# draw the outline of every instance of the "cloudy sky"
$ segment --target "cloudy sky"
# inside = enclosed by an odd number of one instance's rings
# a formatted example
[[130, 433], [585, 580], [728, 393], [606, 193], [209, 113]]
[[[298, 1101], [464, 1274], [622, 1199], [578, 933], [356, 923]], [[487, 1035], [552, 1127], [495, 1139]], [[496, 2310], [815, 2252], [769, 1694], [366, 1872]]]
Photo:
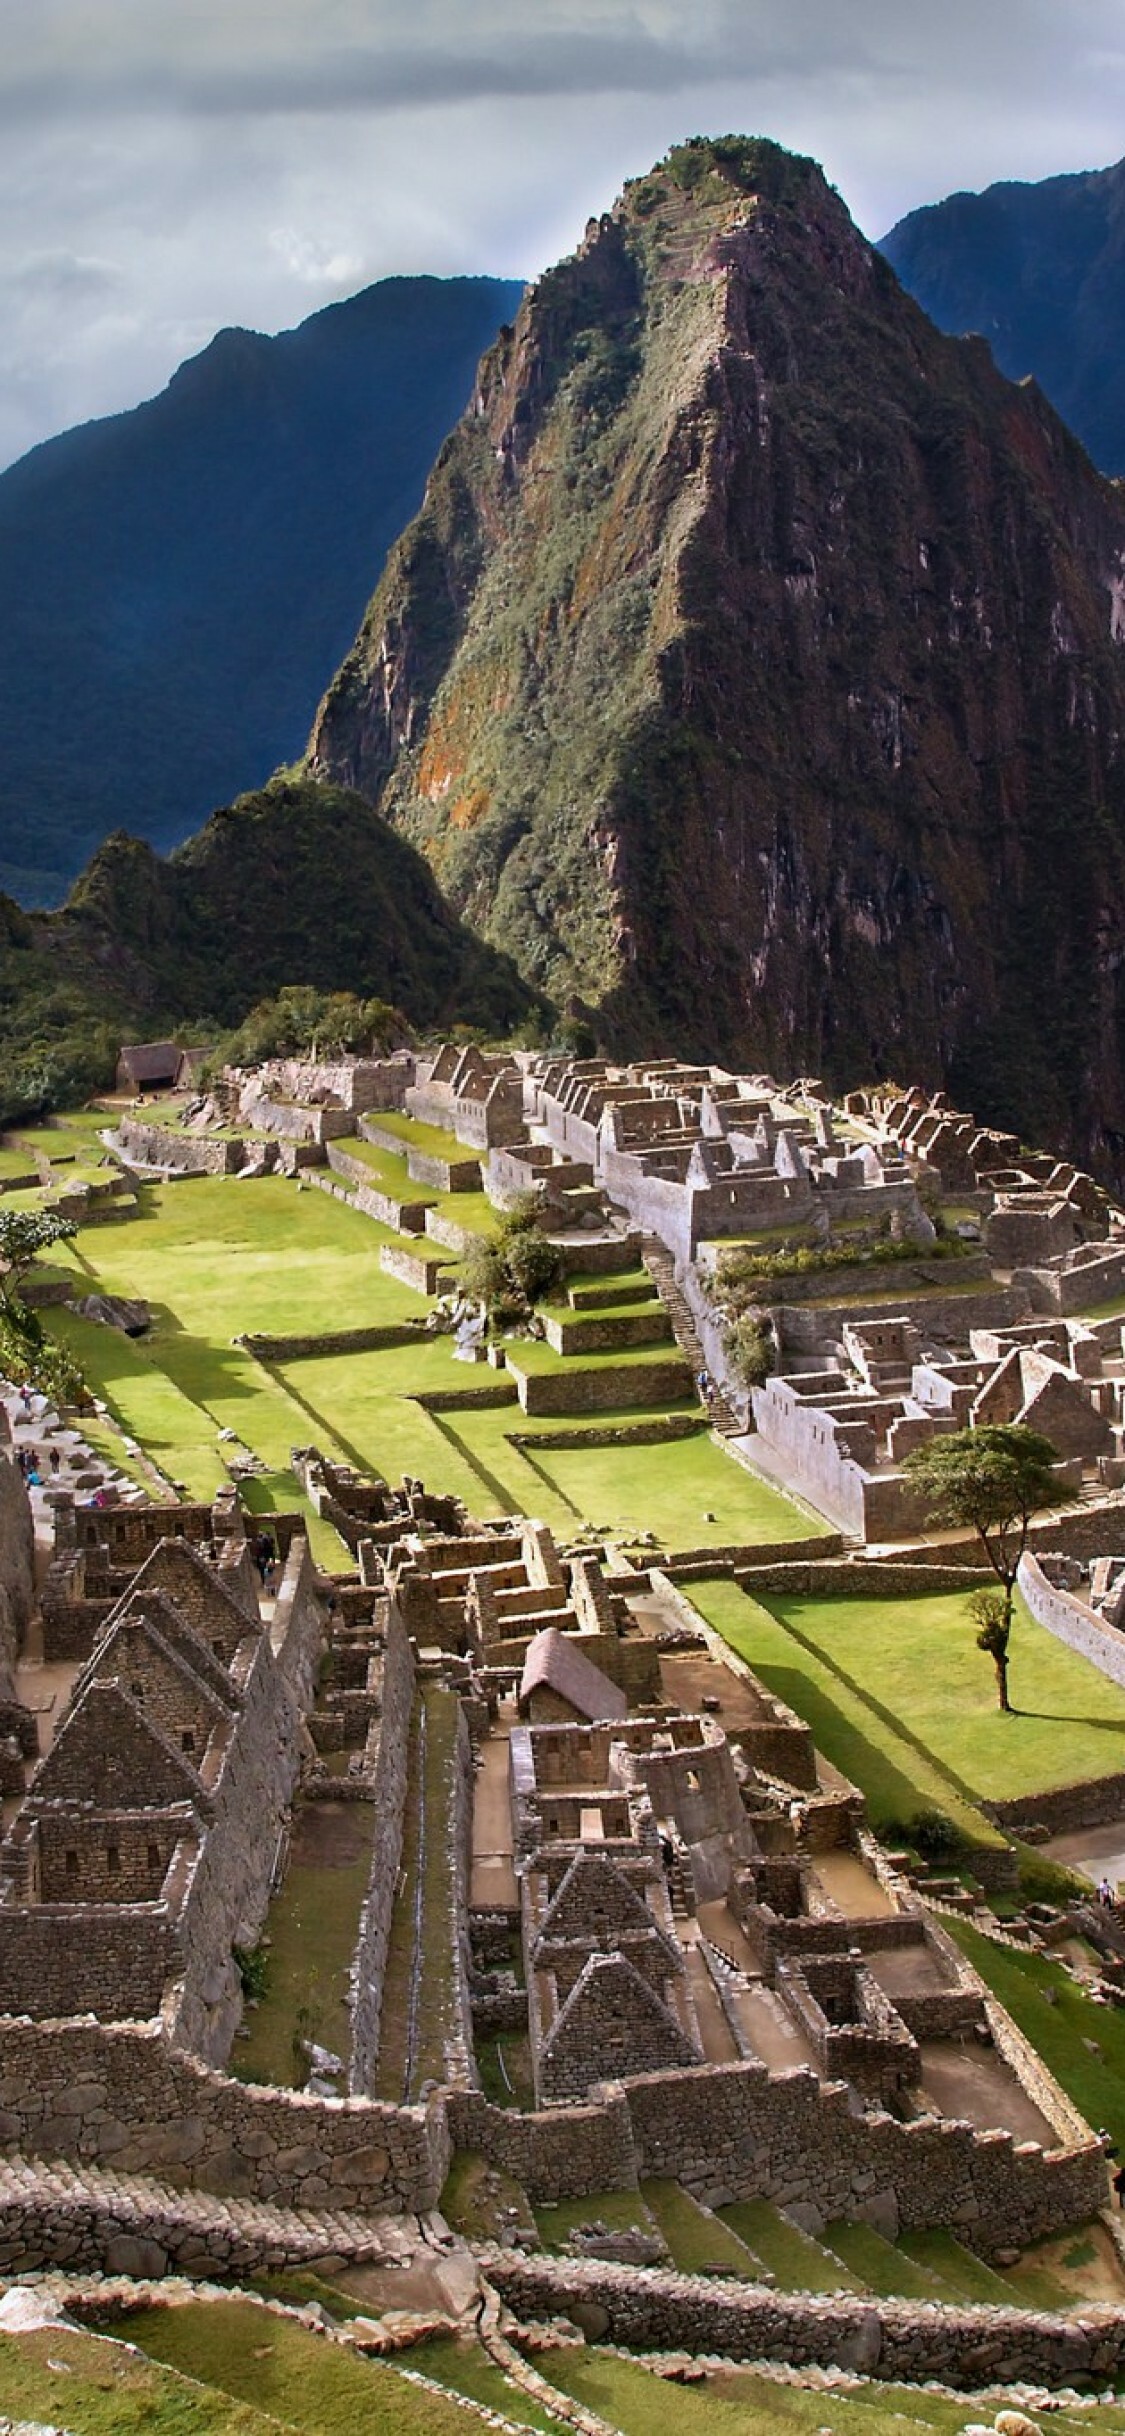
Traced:
[[275, 330], [391, 271], [534, 273], [575, 243], [586, 218], [678, 138], [693, 132], [760, 131], [819, 156], [868, 234], [879, 235], [905, 210], [957, 188], [1107, 164], [1125, 149], [1125, 15], [1121, 0], [757, 0], [251, 0], [0, 0], [0, 465], [50, 432], [149, 395], [224, 322]]

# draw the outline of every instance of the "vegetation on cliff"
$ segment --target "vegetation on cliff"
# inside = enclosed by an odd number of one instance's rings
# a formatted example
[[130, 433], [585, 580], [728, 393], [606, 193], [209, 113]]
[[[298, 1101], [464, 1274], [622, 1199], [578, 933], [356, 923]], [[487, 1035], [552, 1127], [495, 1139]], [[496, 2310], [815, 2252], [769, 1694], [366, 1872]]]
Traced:
[[162, 395], [124, 414], [61, 434], [0, 474], [0, 581], [6, 605], [0, 637], [0, 718], [6, 743], [0, 779], [0, 884], [24, 903], [55, 903], [105, 835], [122, 825], [168, 850], [239, 790], [256, 786], [300, 750], [317, 697], [348, 643], [382, 557], [418, 505], [433, 457], [466, 401], [479, 354], [517, 305], [522, 288], [510, 280], [388, 279], [274, 337], [227, 329], [178, 371]]
[[1125, 921], [1125, 665], [1117, 590], [1125, 549], [1125, 507], [1034, 388], [1011, 388], [979, 343], [945, 339], [929, 324], [814, 166], [766, 143], [732, 139], [684, 144], [590, 228], [578, 253], [542, 278], [481, 366], [474, 403], [437, 462], [421, 513], [393, 553], [358, 638], [323, 702], [310, 743], [310, 769], [366, 793], [424, 851], [455, 906], [557, 1000], [572, 997], [606, 1042], [849, 1077], [890, 1068], [949, 1086], [978, 1111], [1112, 1169], [1125, 1146], [1125, 1063], [1118, 960], [1100, 952]]
[[380, 1002], [389, 1019], [394, 1009], [421, 1028], [468, 1020], [501, 1033], [536, 1012], [534, 999], [507, 959], [468, 931], [447, 908], [424, 861], [364, 800], [341, 789], [281, 779], [214, 816], [201, 833], [163, 862], [145, 842], [119, 834], [107, 841], [57, 914], [31, 914], [0, 898], [0, 1124], [76, 1098], [111, 1081], [117, 1048], [124, 1037], [190, 1036], [204, 1042], [240, 1023], [262, 1002], [295, 988]]

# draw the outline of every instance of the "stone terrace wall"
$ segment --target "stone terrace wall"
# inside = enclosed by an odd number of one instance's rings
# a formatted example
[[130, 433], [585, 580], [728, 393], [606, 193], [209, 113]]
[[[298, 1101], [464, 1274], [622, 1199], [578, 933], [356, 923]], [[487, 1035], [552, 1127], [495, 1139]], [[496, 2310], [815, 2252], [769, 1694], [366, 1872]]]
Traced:
[[1054, 1636], [1088, 1660], [1107, 1677], [1125, 1687], [1125, 1636], [1109, 1625], [1101, 1622], [1081, 1600], [1051, 1585], [1036, 1558], [1028, 1552], [1020, 1563], [1018, 1585], [1031, 1614]]
[[185, 1131], [143, 1123], [123, 1114], [117, 1126], [118, 1138], [127, 1155], [147, 1165], [172, 1167], [186, 1174], [207, 1174], [223, 1176], [236, 1173], [244, 1161], [246, 1146], [244, 1141], [193, 1135]]
[[762, 2064], [747, 2063], [643, 2076], [596, 2091], [590, 2106], [535, 2116], [506, 2115], [478, 2098], [450, 2102], [449, 2123], [455, 2146], [473, 2148], [524, 2182], [533, 2200], [634, 2186], [639, 2177], [677, 2178], [709, 2205], [763, 2195], [781, 2206], [812, 2205], [823, 2219], [862, 2217], [874, 2194], [891, 2194], [903, 2229], [946, 2226], [984, 2256], [1091, 2217], [1106, 2203], [1106, 2166], [1098, 2143], [1047, 2153], [1002, 2131], [976, 2132], [967, 2124], [929, 2118], [905, 2124], [882, 2112], [853, 2116], [844, 2083], [821, 2084], [807, 2068], [772, 2075]]
[[369, 2093], [378, 2063], [384, 1974], [402, 1851], [410, 1723], [415, 1686], [415, 1666], [409, 1639], [393, 1603], [387, 1616], [378, 1747], [373, 1769], [374, 1831], [370, 1874], [360, 1925], [354, 1965], [354, 1996], [349, 2087], [355, 2096]]
[[604, 2103], [526, 2114], [497, 2108], [478, 2093], [456, 2093], [447, 2102], [447, 2120], [454, 2148], [478, 2153], [522, 2183], [535, 2201], [549, 2203], [611, 2189], [636, 2189], [637, 2165], [631, 2122], [622, 2086], [609, 2092]]
[[31, 2157], [106, 2163], [119, 2173], [152, 2173], [173, 2185], [312, 2208], [423, 2210], [436, 2205], [447, 2170], [448, 2142], [440, 2106], [397, 2108], [361, 2099], [329, 2100], [237, 2083], [170, 2046], [156, 2023], [108, 2028], [81, 2020], [43, 2024], [7, 2017], [0, 2019], [0, 2140]]
[[521, 1407], [531, 1416], [594, 1413], [680, 1400], [693, 1391], [691, 1367], [682, 1357], [649, 1364], [608, 1364], [602, 1368], [582, 1368], [577, 1361], [566, 1363], [556, 1371], [520, 1371], [517, 1357], [508, 1364], [518, 1384]]
[[923, 2383], [930, 2378], [969, 2391], [998, 2382], [1052, 2386], [1120, 2383], [1125, 2364], [1125, 2313], [1108, 2309], [1082, 2319], [1020, 2311], [1009, 2307], [948, 2308], [858, 2297], [811, 2298], [593, 2261], [555, 2260], [496, 2250], [483, 2257], [488, 2280], [517, 2317], [542, 2321], [556, 2314], [579, 2315], [590, 2339], [648, 2351], [673, 2350], [751, 2361], [764, 2359], [797, 2365], [839, 2366], [893, 2383]]
[[1052, 1835], [1108, 1824], [1116, 1824], [1125, 1812], [1125, 1773], [1118, 1773], [1004, 1801], [987, 1801], [980, 1806], [1000, 1827], [1018, 1833], [1021, 1826], [1031, 1823], [1046, 1827]]

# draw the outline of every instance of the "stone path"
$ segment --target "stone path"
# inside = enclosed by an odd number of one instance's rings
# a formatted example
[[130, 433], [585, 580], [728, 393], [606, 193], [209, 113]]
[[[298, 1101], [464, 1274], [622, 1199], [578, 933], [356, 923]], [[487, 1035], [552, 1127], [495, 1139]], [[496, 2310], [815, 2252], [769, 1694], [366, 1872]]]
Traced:
[[252, 2273], [264, 2268], [328, 2262], [408, 2269], [422, 2240], [406, 2219], [363, 2218], [348, 2212], [311, 2212], [193, 2190], [175, 2190], [146, 2175], [120, 2175], [91, 2166], [10, 2158], [0, 2161], [0, 2272], [24, 2272], [53, 2265], [87, 2266], [128, 2275], [163, 2275], [170, 2266], [194, 2274]]

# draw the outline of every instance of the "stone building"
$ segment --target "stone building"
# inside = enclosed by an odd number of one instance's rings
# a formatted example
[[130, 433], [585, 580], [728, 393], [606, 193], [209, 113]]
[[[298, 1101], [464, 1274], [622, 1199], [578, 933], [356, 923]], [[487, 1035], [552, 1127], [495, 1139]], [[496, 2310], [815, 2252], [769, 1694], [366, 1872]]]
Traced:
[[160, 1540], [94, 1636], [49, 1751], [39, 1763], [0, 1850], [0, 2007], [38, 2019], [88, 2012], [103, 2021], [160, 2019], [167, 2038], [212, 2062], [224, 2061], [242, 2008], [235, 1948], [253, 1944], [267, 1907], [280, 1838], [299, 1775], [302, 1721], [311, 1702], [323, 1625], [306, 1544], [294, 1538], [270, 1623], [263, 1620], [249, 1569], [219, 1563], [184, 1537]]

